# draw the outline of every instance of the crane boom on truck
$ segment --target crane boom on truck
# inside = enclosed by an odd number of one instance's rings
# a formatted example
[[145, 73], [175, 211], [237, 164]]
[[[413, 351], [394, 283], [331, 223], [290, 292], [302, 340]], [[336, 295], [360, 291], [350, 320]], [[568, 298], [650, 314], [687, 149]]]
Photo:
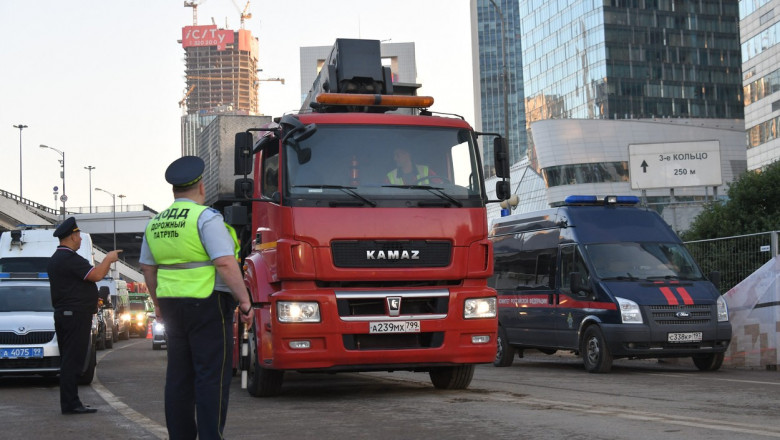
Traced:
[[[272, 124], [236, 134], [235, 165], [235, 198], [222, 201], [226, 220], [237, 228], [242, 246], [245, 280], [255, 307], [255, 324], [250, 330], [235, 329], [237, 338], [246, 336], [241, 352], [236, 348], [233, 362], [247, 373], [247, 389], [254, 397], [280, 394], [285, 371], [327, 372], [408, 370], [428, 373], [435, 388], [457, 389], [469, 386], [476, 364], [493, 362], [496, 350], [496, 292], [486, 285], [493, 268], [486, 214], [487, 197], [477, 140], [480, 135], [495, 136], [497, 176], [509, 177], [506, 141], [497, 134], [477, 133], [461, 117], [437, 116], [426, 110], [433, 98], [394, 95], [389, 70], [381, 65], [379, 40], [337, 40], [300, 113], [284, 116]], [[497, 182], [498, 199], [508, 198], [509, 181]]]

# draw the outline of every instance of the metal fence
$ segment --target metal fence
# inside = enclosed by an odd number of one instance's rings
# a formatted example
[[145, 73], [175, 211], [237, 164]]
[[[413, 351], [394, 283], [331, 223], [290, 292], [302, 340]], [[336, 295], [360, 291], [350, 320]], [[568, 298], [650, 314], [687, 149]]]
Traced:
[[764, 264], [778, 254], [778, 230], [768, 232], [712, 239], [685, 242], [686, 246], [705, 274], [715, 271], [721, 272], [720, 292], [725, 293], [758, 269]]

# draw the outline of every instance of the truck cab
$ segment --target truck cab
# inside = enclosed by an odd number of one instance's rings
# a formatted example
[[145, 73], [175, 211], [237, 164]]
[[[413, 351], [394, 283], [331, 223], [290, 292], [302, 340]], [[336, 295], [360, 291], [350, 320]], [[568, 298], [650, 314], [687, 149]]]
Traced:
[[503, 217], [494, 222], [490, 234], [494, 246], [495, 272], [489, 282], [498, 292], [499, 321], [496, 366], [511, 366], [515, 354], [531, 348], [551, 353], [561, 349], [581, 354], [587, 372], [608, 373], [615, 358], [658, 358], [691, 357], [700, 370], [715, 370], [720, 367], [731, 338], [731, 330], [726, 303], [714, 285], [701, 271], [677, 235], [655, 211], [637, 207], [639, 200], [632, 196], [612, 196], [601, 199], [591, 196], [570, 196], [563, 207]]

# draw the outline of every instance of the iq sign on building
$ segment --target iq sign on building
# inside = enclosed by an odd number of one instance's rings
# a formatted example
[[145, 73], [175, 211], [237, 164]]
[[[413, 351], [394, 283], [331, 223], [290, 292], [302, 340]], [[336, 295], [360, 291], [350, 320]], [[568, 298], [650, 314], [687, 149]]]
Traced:
[[640, 190], [647, 189], [688, 187], [701, 186], [718, 186], [722, 185], [720, 146], [718, 141], [696, 141], [688, 142], [645, 144], [629, 144], [629, 161], [631, 188]]

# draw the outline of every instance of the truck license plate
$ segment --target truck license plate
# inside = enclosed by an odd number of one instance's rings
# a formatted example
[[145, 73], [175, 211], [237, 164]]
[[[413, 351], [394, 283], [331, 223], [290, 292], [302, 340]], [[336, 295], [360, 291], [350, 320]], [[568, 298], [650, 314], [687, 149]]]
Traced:
[[668, 342], [675, 343], [700, 342], [702, 341], [702, 332], [683, 332], [681, 333], [668, 333]]
[[0, 359], [34, 358], [43, 358], [43, 347], [17, 347], [15, 348], [0, 348]]
[[380, 322], [369, 322], [369, 332], [372, 333], [416, 333], [420, 332], [420, 321], [384, 321]]

